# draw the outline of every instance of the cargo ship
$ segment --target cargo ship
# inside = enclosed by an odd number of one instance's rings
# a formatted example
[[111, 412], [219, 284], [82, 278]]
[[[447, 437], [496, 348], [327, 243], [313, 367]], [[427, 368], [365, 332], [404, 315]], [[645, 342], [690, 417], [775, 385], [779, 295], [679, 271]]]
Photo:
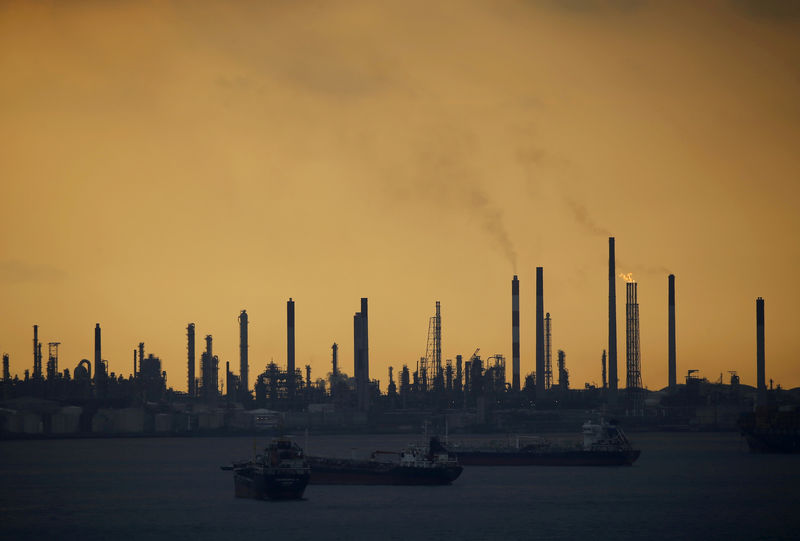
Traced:
[[284, 499], [301, 499], [310, 477], [310, 468], [301, 448], [289, 438], [281, 437], [273, 439], [261, 455], [256, 455], [253, 460], [236, 462], [229, 466], [223, 466], [222, 470], [232, 470], [234, 475], [234, 483], [235, 497], [240, 498], [269, 499], [273, 500]]
[[615, 424], [602, 421], [595, 423], [588, 420], [583, 426], [583, 443], [572, 446], [557, 445], [541, 438], [536, 439], [534, 443], [512, 446], [507, 444], [494, 446], [473, 447], [458, 445], [450, 446], [450, 452], [455, 454], [461, 465], [500, 466], [617, 466], [631, 465], [639, 458], [640, 450], [634, 449], [620, 427]]
[[371, 485], [448, 485], [458, 478], [463, 469], [458, 463], [457, 459], [440, 446], [437, 440], [433, 439], [428, 447], [410, 446], [398, 452], [375, 451], [368, 460], [316, 457], [307, 457], [311, 469], [310, 484]]
[[776, 409], [764, 410], [743, 414], [738, 421], [741, 434], [745, 439], [752, 453], [800, 453], [800, 411], [792, 407], [783, 407]]

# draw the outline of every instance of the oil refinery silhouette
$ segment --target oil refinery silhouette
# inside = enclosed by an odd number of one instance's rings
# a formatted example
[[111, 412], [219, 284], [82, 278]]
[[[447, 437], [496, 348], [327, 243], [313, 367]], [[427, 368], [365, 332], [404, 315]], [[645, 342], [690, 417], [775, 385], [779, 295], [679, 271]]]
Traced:
[[728, 382], [711, 382], [697, 375], [698, 369], [688, 369], [684, 384], [677, 384], [675, 275], [668, 275], [668, 387], [653, 393], [642, 383], [637, 284], [630, 275], [620, 275], [626, 282], [625, 343], [625, 388], [618, 387], [615, 240], [609, 237], [608, 343], [600, 355], [601, 384], [571, 388], [566, 352], [558, 349], [553, 370], [552, 315], [544, 309], [544, 267], [536, 267], [535, 294], [535, 369], [523, 377], [520, 354], [520, 279], [514, 274], [511, 283], [511, 378], [507, 382], [506, 357], [500, 353], [483, 357], [478, 347], [470, 354], [442, 360], [442, 315], [439, 301], [430, 319], [425, 357], [400, 367], [395, 381], [395, 367], [389, 367], [386, 393], [370, 375], [368, 298], [362, 298], [353, 318], [353, 376], [340, 369], [337, 343], [331, 344], [331, 369], [324, 377], [312, 378], [311, 365], [295, 366], [295, 301], [290, 298], [286, 303], [287, 355], [286, 367], [270, 362], [250, 378], [248, 315], [245, 309], [239, 315], [239, 367], [237, 375], [227, 361], [220, 379], [220, 357], [214, 353], [212, 334], [206, 334], [197, 374], [196, 325], [186, 324], [187, 392], [170, 389], [160, 358], [145, 349], [144, 341], [133, 348], [132, 373], [127, 377], [112, 371], [102, 354], [102, 330], [99, 322], [94, 329], [94, 359], [81, 359], [73, 369], [59, 367], [59, 342], [49, 342], [45, 366], [39, 326], [33, 325], [33, 367], [11, 378], [9, 354], [3, 354], [0, 420], [2, 438], [89, 435], [238, 433], [277, 428], [312, 428], [320, 430], [403, 431], [415, 430], [423, 423], [464, 430], [574, 430], [588, 409], [622, 418], [627, 425], [669, 430], [693, 428], [734, 429], [741, 414], [762, 407], [798, 403], [796, 392], [766, 386], [765, 372], [763, 299], [757, 299], [757, 388], [741, 384], [737, 373], [731, 370]]

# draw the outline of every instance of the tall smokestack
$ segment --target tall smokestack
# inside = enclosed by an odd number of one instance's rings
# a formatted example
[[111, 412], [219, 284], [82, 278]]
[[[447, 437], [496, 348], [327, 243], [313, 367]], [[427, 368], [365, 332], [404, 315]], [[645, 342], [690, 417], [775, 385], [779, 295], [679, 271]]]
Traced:
[[677, 384], [676, 359], [676, 338], [675, 315], [675, 276], [671, 273], [668, 278], [668, 382], [669, 388], [674, 389]]
[[543, 295], [543, 267], [537, 267], [536, 270], [536, 394], [539, 407], [543, 406], [544, 393], [545, 389], [544, 342], [544, 318]]
[[248, 350], [249, 346], [248, 341], [248, 316], [245, 310], [242, 310], [239, 317], [240, 329], [240, 378], [241, 400], [249, 399], [249, 379], [248, 372], [249, 368], [248, 359]]
[[101, 377], [101, 372], [103, 372], [101, 353], [101, 329], [99, 323], [96, 323], [94, 341], [94, 368], [95, 382], [100, 381]]
[[9, 358], [8, 354], [4, 353], [2, 357], [3, 363], [3, 380], [7, 382], [11, 380], [10, 375]]
[[34, 356], [33, 361], [33, 378], [38, 379], [42, 377], [41, 366], [41, 358], [39, 353], [40, 347], [38, 337], [38, 325], [34, 325], [33, 328], [34, 333], [33, 342], [33, 352]]
[[368, 320], [368, 298], [361, 298], [361, 311], [354, 314], [354, 366], [358, 404], [358, 408], [363, 411], [367, 410], [369, 406], [369, 396], [368, 392], [369, 378]]
[[334, 342], [332, 346], [332, 373], [333, 377], [338, 376], [338, 344]]
[[137, 351], [134, 347], [133, 352], [133, 376], [135, 379], [137, 372]]
[[520, 329], [519, 306], [519, 281], [517, 275], [514, 275], [512, 281], [512, 374], [512, 390], [516, 392], [520, 391]]
[[208, 334], [205, 338], [206, 344], [206, 350], [201, 356], [201, 378], [202, 385], [201, 389], [202, 393], [202, 398], [209, 402], [213, 403], [218, 397], [218, 359], [213, 356], [213, 340], [212, 335]]
[[190, 322], [187, 326], [187, 392], [190, 397], [196, 397], [195, 357], [195, 324]]
[[615, 241], [614, 237], [609, 237], [609, 316], [608, 327], [609, 331], [608, 346], [608, 375], [609, 379], [608, 384], [610, 402], [614, 403], [616, 399], [618, 385], [617, 368], [617, 341], [616, 318], [616, 302], [615, 281], [616, 277], [615, 268]]
[[294, 399], [296, 382], [295, 381], [295, 304], [291, 297], [287, 303], [287, 366], [288, 388], [288, 392], [290, 403]]
[[765, 377], [765, 329], [764, 306], [764, 298], [758, 297], [756, 303], [757, 343], [757, 405], [760, 407], [767, 407], [767, 393]]

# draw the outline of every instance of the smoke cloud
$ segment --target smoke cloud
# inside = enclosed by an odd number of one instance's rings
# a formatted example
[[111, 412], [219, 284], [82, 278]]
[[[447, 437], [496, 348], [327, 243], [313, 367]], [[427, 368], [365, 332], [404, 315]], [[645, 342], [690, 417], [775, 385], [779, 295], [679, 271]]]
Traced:
[[609, 230], [597, 224], [595, 220], [589, 215], [588, 211], [584, 205], [569, 197], [565, 197], [565, 202], [568, 208], [571, 212], [575, 221], [585, 229], [593, 234], [601, 236], [612, 236]]
[[10, 283], [39, 283], [58, 282], [64, 279], [66, 275], [64, 271], [45, 264], [37, 264], [29, 263], [17, 260], [5, 260], [0, 262], [0, 281]]
[[481, 226], [485, 232], [493, 242], [497, 250], [501, 252], [507, 259], [512, 266], [514, 273], [517, 269], [517, 253], [504, 221], [502, 211], [495, 205], [490, 200], [487, 194], [483, 191], [473, 187], [470, 194], [471, 206], [471, 210], [479, 216]]

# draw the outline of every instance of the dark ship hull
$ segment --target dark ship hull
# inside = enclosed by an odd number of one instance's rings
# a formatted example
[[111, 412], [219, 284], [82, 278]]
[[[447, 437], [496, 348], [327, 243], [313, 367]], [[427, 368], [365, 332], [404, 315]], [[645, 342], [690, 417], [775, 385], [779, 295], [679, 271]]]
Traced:
[[760, 411], [762, 412], [743, 414], [739, 420], [739, 426], [742, 434], [747, 442], [751, 452], [758, 453], [800, 453], [800, 412], [794, 411]]
[[456, 456], [460, 464], [467, 465], [494, 466], [617, 466], [632, 465], [638, 458], [640, 454], [639, 450], [624, 450], [593, 451], [577, 450], [514, 451], [493, 450], [451, 451]]
[[795, 453], [800, 453], [800, 434], [777, 434], [752, 432], [743, 434], [751, 451], [755, 453], [784, 453], [788, 454]]
[[309, 480], [309, 473], [296, 474], [290, 473], [279, 473], [263, 472], [253, 468], [245, 468], [234, 472], [234, 479], [235, 497], [240, 498], [267, 499], [275, 500], [280, 499], [301, 499]]
[[423, 468], [371, 461], [347, 460], [342, 460], [323, 458], [308, 458], [311, 469], [310, 484], [368, 485], [448, 485], [458, 478], [464, 468], [457, 465]]

